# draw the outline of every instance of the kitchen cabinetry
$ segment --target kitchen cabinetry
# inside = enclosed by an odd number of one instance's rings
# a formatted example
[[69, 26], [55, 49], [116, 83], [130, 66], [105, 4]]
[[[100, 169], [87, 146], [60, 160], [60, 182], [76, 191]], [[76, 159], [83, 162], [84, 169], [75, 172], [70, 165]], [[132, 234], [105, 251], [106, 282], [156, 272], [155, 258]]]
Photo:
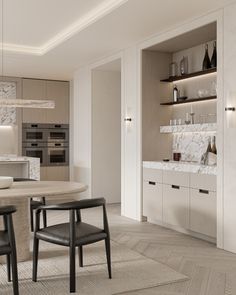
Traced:
[[143, 215], [147, 217], [148, 221], [160, 224], [191, 234], [200, 234], [203, 238], [207, 236], [210, 238], [216, 238], [216, 176], [213, 175], [194, 173], [148, 168], [143, 168]]
[[40, 170], [40, 178], [41, 180], [54, 181], [68, 181], [69, 179], [69, 167], [67, 166], [61, 166], [57, 167], [41, 167]]
[[163, 184], [163, 222], [171, 225], [178, 226], [188, 229], [189, 227], [189, 189], [181, 186], [173, 185]]
[[191, 185], [190, 194], [190, 229], [195, 232], [203, 234], [208, 236], [215, 237], [216, 235], [216, 203], [217, 205], [216, 198], [216, 177], [211, 175], [205, 176], [207, 175], [198, 175], [192, 173], [190, 176], [190, 187]]
[[32, 99], [55, 100], [55, 109], [31, 109], [23, 108], [23, 123], [50, 123], [69, 124], [69, 82], [65, 81], [39, 80], [35, 79], [23, 79], [22, 86], [23, 99]]

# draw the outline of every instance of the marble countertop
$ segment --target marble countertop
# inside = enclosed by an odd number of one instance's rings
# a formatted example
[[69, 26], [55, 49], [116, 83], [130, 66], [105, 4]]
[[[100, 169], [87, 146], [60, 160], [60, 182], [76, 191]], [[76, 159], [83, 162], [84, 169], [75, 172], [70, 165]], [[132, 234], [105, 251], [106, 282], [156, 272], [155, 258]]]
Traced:
[[202, 165], [197, 163], [189, 162], [177, 162], [169, 161], [171, 162], [155, 161], [144, 161], [143, 163], [143, 167], [146, 168], [168, 170], [193, 173], [205, 174], [212, 175], [217, 175], [217, 166], [210, 166]]
[[0, 156], [0, 162], [28, 162], [35, 158], [21, 156], [11, 155], [2, 155], [4, 156]]

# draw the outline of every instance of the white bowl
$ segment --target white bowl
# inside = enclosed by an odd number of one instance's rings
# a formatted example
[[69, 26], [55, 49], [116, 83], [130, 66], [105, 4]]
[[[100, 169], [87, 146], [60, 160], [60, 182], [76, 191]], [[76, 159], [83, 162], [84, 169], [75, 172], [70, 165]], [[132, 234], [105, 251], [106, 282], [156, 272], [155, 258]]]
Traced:
[[0, 189], [3, 189], [11, 187], [11, 186], [13, 182], [13, 177], [5, 176], [0, 176]]

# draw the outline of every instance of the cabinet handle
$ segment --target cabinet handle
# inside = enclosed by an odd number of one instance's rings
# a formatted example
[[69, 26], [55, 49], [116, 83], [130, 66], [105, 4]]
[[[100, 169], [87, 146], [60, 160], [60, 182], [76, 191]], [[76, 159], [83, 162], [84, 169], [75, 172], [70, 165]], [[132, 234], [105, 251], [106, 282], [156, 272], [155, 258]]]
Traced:
[[170, 186], [174, 189], [180, 189], [180, 186], [174, 185]]
[[147, 182], [150, 184], [148, 185], [156, 185], [156, 183], [151, 181]]
[[205, 194], [209, 194], [209, 191], [207, 190], [199, 189], [199, 193]]

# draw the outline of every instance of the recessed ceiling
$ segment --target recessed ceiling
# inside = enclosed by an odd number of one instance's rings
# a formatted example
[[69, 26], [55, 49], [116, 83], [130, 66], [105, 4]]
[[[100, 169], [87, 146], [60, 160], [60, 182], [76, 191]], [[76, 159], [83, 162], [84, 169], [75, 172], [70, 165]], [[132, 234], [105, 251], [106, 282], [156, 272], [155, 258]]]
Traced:
[[233, 0], [204, 0], [192, 1], [190, 6], [188, 0], [96, 0], [8, 0], [4, 0], [4, 39], [9, 44], [4, 44], [4, 75], [12, 76], [59, 79], [71, 79], [78, 68], [118, 52], [123, 49], [133, 45], [149, 37], [174, 27], [212, 11], [222, 8], [225, 4], [229, 4]]
[[199, 28], [186, 33], [179, 36], [158, 44], [148, 48], [146, 49], [153, 51], [167, 52], [171, 53], [180, 51], [189, 48], [214, 40], [216, 40], [217, 33], [216, 32], [217, 26], [216, 22], [215, 22]]

